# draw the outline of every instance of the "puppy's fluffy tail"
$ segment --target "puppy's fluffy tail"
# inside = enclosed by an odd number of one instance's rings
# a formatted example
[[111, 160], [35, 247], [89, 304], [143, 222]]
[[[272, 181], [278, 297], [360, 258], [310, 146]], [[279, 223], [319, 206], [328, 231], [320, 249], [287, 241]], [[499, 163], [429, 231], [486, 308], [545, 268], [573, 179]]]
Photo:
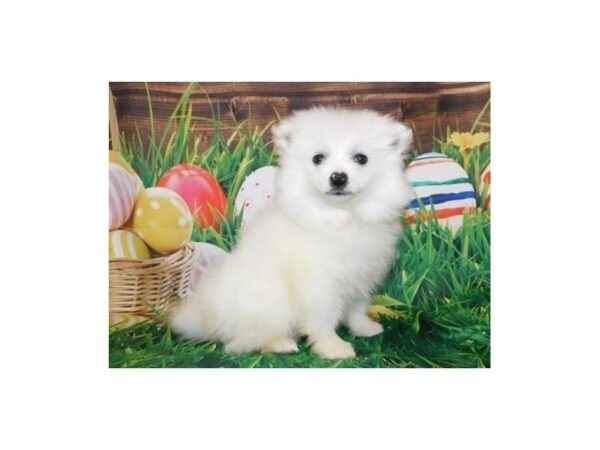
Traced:
[[204, 301], [198, 293], [193, 293], [176, 307], [176, 309], [169, 319], [169, 325], [174, 332], [188, 339], [200, 342], [212, 339], [217, 325], [215, 324], [214, 315], [211, 311], [208, 303]]

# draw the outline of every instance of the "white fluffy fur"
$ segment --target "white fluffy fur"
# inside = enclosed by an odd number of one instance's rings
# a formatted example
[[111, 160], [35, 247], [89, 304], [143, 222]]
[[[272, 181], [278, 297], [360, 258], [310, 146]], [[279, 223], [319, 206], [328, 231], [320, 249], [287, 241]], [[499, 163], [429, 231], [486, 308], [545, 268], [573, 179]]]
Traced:
[[[411, 145], [412, 133], [408, 128], [390, 118], [368, 110], [350, 110], [316, 108], [297, 112], [274, 127], [273, 134], [280, 157], [276, 198], [272, 205], [261, 212], [243, 234], [237, 247], [199, 285], [196, 291], [180, 305], [170, 322], [175, 331], [191, 339], [221, 341], [227, 352], [236, 353], [257, 351], [285, 353], [297, 351], [296, 338], [306, 335], [315, 354], [328, 359], [349, 358], [355, 355], [353, 347], [336, 334], [337, 325], [344, 322], [356, 336], [372, 336], [383, 331], [382, 326], [367, 317], [369, 294], [385, 275], [396, 254], [396, 244], [401, 230], [400, 219], [401, 210], [410, 198], [410, 189], [403, 176], [402, 153]], [[346, 190], [353, 194], [339, 197], [325, 194], [330, 190], [329, 179], [332, 172], [344, 172], [350, 177]], [[358, 152], [366, 154], [369, 158], [366, 165], [360, 165], [351, 158]], [[311, 159], [318, 152], [327, 156], [321, 164], [315, 165]]]

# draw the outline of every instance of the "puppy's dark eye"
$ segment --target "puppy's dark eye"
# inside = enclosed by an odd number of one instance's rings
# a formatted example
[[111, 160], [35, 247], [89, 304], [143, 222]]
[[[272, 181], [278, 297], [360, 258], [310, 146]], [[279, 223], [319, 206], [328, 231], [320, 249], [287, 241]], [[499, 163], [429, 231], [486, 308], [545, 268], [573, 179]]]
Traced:
[[312, 160], [315, 165], [319, 165], [325, 158], [326, 157], [322, 154], [320, 153], [313, 156]]
[[365, 165], [367, 163], [368, 159], [368, 158], [365, 154], [359, 153], [358, 153], [353, 156], [354, 161], [361, 165]]

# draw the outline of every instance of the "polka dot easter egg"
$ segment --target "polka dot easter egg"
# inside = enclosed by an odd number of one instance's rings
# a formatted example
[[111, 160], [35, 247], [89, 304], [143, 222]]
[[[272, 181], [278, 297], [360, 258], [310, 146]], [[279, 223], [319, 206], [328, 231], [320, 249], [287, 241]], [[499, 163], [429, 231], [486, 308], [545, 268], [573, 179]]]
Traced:
[[464, 213], [476, 207], [476, 198], [474, 189], [464, 169], [452, 159], [442, 154], [433, 152], [421, 155], [407, 166], [406, 175], [414, 191], [414, 197], [409, 206], [406, 213], [406, 219], [411, 223], [415, 223], [421, 202], [425, 209], [429, 211], [433, 208], [435, 215], [441, 224], [449, 226], [453, 231], [457, 231], [462, 225]]
[[134, 206], [136, 196], [134, 182], [130, 174], [124, 168], [117, 164], [113, 163], [109, 163], [109, 230], [113, 230], [122, 226], [130, 216]]
[[489, 164], [481, 174], [479, 187], [480, 195], [485, 198], [483, 201], [483, 209], [487, 209], [490, 207], [491, 195], [491, 170]]
[[211, 174], [200, 167], [193, 164], [185, 163], [174, 167], [167, 171], [158, 182], [156, 186], [167, 188], [176, 192], [183, 198], [194, 217], [194, 221], [201, 228], [213, 227], [223, 219], [227, 204], [227, 199], [223, 190], [217, 181]]
[[150, 259], [150, 252], [144, 241], [132, 232], [125, 230], [115, 230], [110, 232], [109, 233], [109, 258], [112, 259], [121, 258], [143, 260]]
[[143, 191], [137, 201], [133, 214], [133, 231], [153, 250], [161, 254], [167, 254], [175, 251], [182, 247], [191, 237], [193, 222], [190, 211], [183, 199], [175, 192], [169, 189], [154, 186]]
[[193, 289], [201, 280], [205, 274], [215, 268], [223, 259], [227, 254], [225, 251], [213, 244], [202, 242], [194, 242], [193, 244], [198, 255], [196, 262], [194, 264], [191, 277], [191, 285]]
[[249, 174], [241, 186], [235, 201], [235, 213], [238, 214], [243, 211], [242, 228], [243, 230], [252, 222], [259, 211], [272, 202], [275, 191], [275, 183], [277, 167], [273, 166], [265, 166]]

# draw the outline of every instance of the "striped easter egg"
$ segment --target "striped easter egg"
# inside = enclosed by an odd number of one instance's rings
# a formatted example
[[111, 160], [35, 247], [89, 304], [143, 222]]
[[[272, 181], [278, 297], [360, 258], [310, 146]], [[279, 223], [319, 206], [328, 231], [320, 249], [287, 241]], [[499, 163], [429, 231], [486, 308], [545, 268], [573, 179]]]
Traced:
[[409, 164], [406, 170], [406, 174], [414, 192], [414, 197], [407, 210], [406, 219], [411, 223], [415, 223], [421, 202], [425, 209], [429, 211], [433, 208], [436, 216], [441, 224], [449, 226], [454, 232], [462, 226], [464, 212], [476, 208], [476, 197], [474, 189], [464, 169], [452, 159], [440, 153], [431, 152], [421, 155]]
[[490, 164], [484, 170], [481, 175], [479, 188], [481, 195], [485, 195], [485, 199], [483, 203], [483, 209], [487, 209], [490, 207], [491, 193], [490, 195], [491, 189], [491, 175]]
[[115, 230], [109, 232], [109, 259], [121, 258], [145, 260], [150, 258], [150, 252], [144, 241], [132, 232], [125, 230]]
[[136, 198], [144, 190], [144, 186], [142, 181], [138, 174], [134, 171], [130, 164], [125, 160], [121, 154], [115, 151], [109, 150], [109, 161], [117, 164], [124, 168], [133, 178], [136, 194]]
[[113, 230], [119, 228], [127, 221], [131, 214], [134, 206], [136, 194], [136, 190], [133, 178], [124, 168], [117, 164], [110, 162], [109, 165], [109, 230]]

